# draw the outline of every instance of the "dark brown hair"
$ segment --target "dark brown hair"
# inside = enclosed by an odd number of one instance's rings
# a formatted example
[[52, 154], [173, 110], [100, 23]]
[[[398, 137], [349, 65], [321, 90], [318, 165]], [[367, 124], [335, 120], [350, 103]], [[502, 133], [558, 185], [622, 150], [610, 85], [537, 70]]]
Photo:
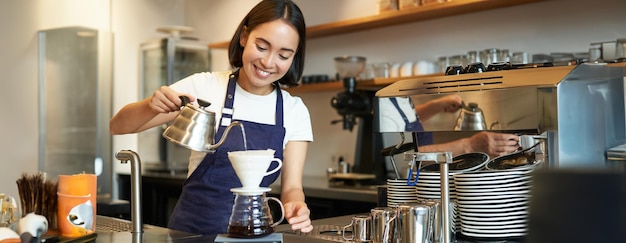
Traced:
[[306, 38], [306, 26], [302, 12], [296, 4], [289, 0], [264, 0], [259, 3], [247, 14], [238, 27], [230, 42], [228, 51], [230, 64], [236, 68], [241, 68], [243, 64], [242, 60], [243, 48], [240, 44], [240, 39], [244, 30], [246, 27], [248, 32], [252, 32], [258, 25], [275, 20], [280, 19], [284, 20], [295, 28], [299, 35], [299, 43], [291, 66], [287, 72], [282, 78], [278, 80], [279, 83], [288, 86], [296, 86], [302, 75], [304, 65]]

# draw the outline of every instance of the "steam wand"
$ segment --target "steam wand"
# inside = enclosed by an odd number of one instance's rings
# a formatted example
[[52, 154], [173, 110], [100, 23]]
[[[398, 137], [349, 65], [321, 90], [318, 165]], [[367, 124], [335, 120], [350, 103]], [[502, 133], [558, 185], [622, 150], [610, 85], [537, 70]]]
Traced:
[[404, 133], [400, 133], [401, 137], [401, 142], [396, 145], [397, 146], [392, 147], [392, 149], [390, 153], [390, 159], [392, 163], [393, 168], [396, 176], [396, 179], [400, 179], [400, 175], [394, 158], [394, 152], [400, 148], [403, 143], [404, 145], [405, 137]]
[[143, 233], [143, 225], [141, 209], [142, 188], [141, 175], [141, 162], [139, 156], [136, 152], [129, 150], [121, 150], [115, 154], [116, 159], [120, 160], [122, 164], [123, 163], [128, 163], [130, 160], [131, 172], [131, 215], [132, 229], [131, 233]]

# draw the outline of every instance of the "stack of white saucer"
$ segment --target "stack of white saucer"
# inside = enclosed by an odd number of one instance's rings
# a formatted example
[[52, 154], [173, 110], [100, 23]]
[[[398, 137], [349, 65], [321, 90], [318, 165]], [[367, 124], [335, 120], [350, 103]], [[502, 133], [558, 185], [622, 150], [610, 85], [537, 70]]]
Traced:
[[[421, 172], [418, 177], [416, 185], [418, 199], [441, 199], [441, 189], [440, 172]], [[453, 175], [456, 173], [449, 173], [449, 180], [448, 180], [450, 200], [453, 201], [456, 199], [456, 189]]]
[[465, 236], [482, 240], [504, 240], [526, 236], [531, 179], [530, 170], [505, 170], [499, 171], [487, 170], [454, 175], [456, 186], [456, 193], [458, 213], [461, 225], [461, 233]]
[[[439, 172], [420, 172], [418, 178], [416, 185], [417, 190], [417, 194], [418, 200], [426, 200], [441, 199], [441, 178]], [[456, 198], [457, 198], [455, 182], [453, 176], [457, 173], [449, 173], [448, 186], [449, 184], [449, 201], [453, 204], [450, 211], [451, 213], [451, 219], [454, 224], [453, 226], [458, 229], [460, 226], [460, 221], [456, 220], [457, 216], [456, 207]]]
[[418, 197], [416, 191], [416, 185], [409, 185], [408, 180], [406, 179], [387, 179], [387, 206], [395, 206], [402, 203], [413, 203], [418, 202]]

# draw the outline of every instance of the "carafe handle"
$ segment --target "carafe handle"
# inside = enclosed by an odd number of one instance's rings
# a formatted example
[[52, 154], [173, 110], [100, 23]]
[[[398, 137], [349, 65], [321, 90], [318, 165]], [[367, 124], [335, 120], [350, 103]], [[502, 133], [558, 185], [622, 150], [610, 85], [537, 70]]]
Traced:
[[276, 202], [280, 205], [281, 213], [281, 218], [277, 221], [272, 224], [271, 227], [274, 227], [280, 224], [284, 219], [284, 207], [282, 203], [278, 198], [272, 197], [267, 197], [266, 201], [268, 200], [272, 200]]

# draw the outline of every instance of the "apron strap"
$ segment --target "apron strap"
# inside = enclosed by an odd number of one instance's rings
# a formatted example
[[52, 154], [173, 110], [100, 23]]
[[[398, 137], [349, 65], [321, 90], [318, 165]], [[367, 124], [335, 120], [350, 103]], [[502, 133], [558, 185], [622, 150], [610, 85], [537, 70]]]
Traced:
[[[235, 70], [229, 77], [229, 81], [227, 86], [227, 90], [224, 102], [224, 106], [222, 109], [222, 115], [220, 119], [220, 125], [216, 134], [216, 139], [220, 139], [224, 131], [223, 128], [228, 126], [233, 120], [233, 116], [234, 108], [233, 110], [235, 96], [236, 86], [239, 74], [239, 70]], [[280, 87], [277, 82], [275, 82], [276, 92], [277, 96], [275, 114], [275, 125], [280, 127], [284, 127], [284, 121], [283, 100], [282, 93]]]

